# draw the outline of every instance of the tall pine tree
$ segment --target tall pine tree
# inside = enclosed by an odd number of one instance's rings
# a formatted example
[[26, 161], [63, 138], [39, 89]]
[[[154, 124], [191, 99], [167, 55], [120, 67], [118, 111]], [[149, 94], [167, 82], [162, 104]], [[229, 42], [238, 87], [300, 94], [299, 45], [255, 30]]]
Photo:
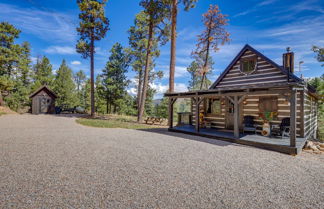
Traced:
[[75, 84], [73, 80], [73, 75], [72, 71], [67, 65], [65, 60], [63, 60], [61, 65], [56, 74], [54, 82], [54, 91], [57, 95], [58, 97], [56, 101], [58, 106], [65, 104], [71, 107], [75, 106], [76, 104]]
[[147, 94], [148, 87], [149, 83], [149, 73], [151, 64], [152, 48], [155, 34], [158, 34], [158, 40], [161, 44], [165, 44], [168, 40], [169, 36], [169, 25], [167, 22], [169, 16], [170, 18], [170, 5], [168, 1], [154, 0], [143, 0], [139, 3], [144, 9], [144, 11], [148, 17], [146, 21], [148, 25], [148, 40], [146, 48], [145, 68], [143, 77], [143, 86], [141, 99], [139, 108], [138, 117], [138, 122], [143, 122], [143, 117], [145, 109], [145, 105]]
[[127, 93], [126, 89], [129, 83], [129, 81], [126, 76], [127, 70], [129, 66], [129, 60], [127, 55], [124, 51], [120, 43], [115, 43], [110, 51], [111, 54], [107, 63], [101, 74], [102, 80], [102, 89], [101, 93], [106, 102], [106, 112], [109, 114], [116, 113], [118, 104], [117, 105], [117, 101], [123, 98]]
[[34, 66], [33, 68], [34, 72], [34, 84], [32, 87], [32, 91], [34, 91], [44, 85], [49, 86], [51, 89], [53, 86], [54, 76], [52, 70], [52, 66], [48, 58], [44, 56], [45, 57], [39, 58], [37, 58], [37, 62]]
[[91, 101], [91, 116], [93, 117], [95, 114], [95, 101], [94, 70], [94, 63], [95, 45], [95, 41], [98, 41], [105, 37], [106, 33], [108, 30], [109, 22], [105, 15], [104, 7], [105, 7], [106, 0], [77, 0], [80, 11], [79, 17], [80, 21], [79, 28], [78, 26], [77, 30], [80, 36], [80, 39], [77, 44], [76, 48], [78, 53], [82, 54], [82, 57], [86, 59], [86, 58], [90, 57], [90, 79]]

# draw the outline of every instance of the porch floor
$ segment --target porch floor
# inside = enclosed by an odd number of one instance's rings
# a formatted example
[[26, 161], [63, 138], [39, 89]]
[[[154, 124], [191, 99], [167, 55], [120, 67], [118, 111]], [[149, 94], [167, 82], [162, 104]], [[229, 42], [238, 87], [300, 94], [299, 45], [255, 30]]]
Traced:
[[229, 130], [208, 128], [200, 128], [200, 131], [197, 133], [194, 126], [190, 125], [183, 125], [181, 126], [177, 126], [169, 129], [170, 131], [179, 132], [190, 134], [207, 137], [217, 139], [228, 141], [241, 144], [253, 146], [257, 147], [276, 151], [289, 154], [298, 154], [302, 149], [306, 141], [306, 138], [296, 138], [296, 147], [290, 147], [290, 138], [272, 138], [259, 135], [255, 134], [240, 134], [239, 139], [235, 138], [233, 131]]

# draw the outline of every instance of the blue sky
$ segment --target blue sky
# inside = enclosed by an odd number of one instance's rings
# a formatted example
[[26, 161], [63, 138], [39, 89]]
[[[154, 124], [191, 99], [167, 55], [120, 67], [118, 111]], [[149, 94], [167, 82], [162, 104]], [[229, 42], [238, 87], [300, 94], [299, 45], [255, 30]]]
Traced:
[[[281, 59], [286, 47], [290, 46], [295, 53], [295, 67], [298, 71], [298, 61], [305, 61], [300, 72], [296, 72], [297, 76], [302, 73], [305, 77], [312, 77], [319, 76], [324, 73], [323, 69], [314, 57], [314, 53], [310, 50], [312, 45], [324, 46], [324, 0], [246, 0], [242, 1], [232, 0], [199, 0], [196, 7], [188, 12], [184, 12], [181, 7], [179, 14], [178, 23], [178, 38], [176, 72], [176, 91], [185, 91], [189, 76], [185, 69], [192, 61], [190, 55], [196, 44], [197, 35], [203, 30], [201, 19], [202, 13], [206, 12], [210, 4], [218, 4], [223, 14], [227, 14], [230, 21], [227, 29], [231, 35], [231, 42], [221, 47], [219, 52], [211, 54], [215, 62], [213, 76], [209, 78], [214, 81], [231, 61], [245, 44], [249, 44], [276, 62], [281, 65]], [[78, 37], [75, 29], [78, 24], [78, 8], [75, 0], [54, 0], [50, 1], [38, 0], [0, 0], [0, 21], [7, 21], [14, 25], [22, 31], [18, 42], [27, 41], [31, 43], [33, 61], [38, 56], [47, 56], [51, 61], [54, 70], [58, 69], [62, 59], [66, 59], [74, 72], [82, 69], [89, 75], [89, 60], [82, 59], [80, 55], [75, 52], [75, 44]], [[106, 38], [96, 43], [97, 49], [95, 68], [96, 73], [100, 73], [108, 58], [110, 49], [114, 43], [119, 42], [126, 47], [128, 43], [128, 35], [127, 31], [134, 21], [134, 17], [141, 9], [137, 0], [109, 0], [106, 7], [106, 15], [110, 21], [110, 30], [107, 34]], [[152, 86], [158, 90], [157, 99], [168, 88], [169, 44], [161, 47], [161, 56], [156, 61], [156, 70], [161, 70], [165, 72], [165, 77], [157, 82]], [[129, 79], [134, 78], [134, 73], [130, 70], [128, 74]], [[134, 93], [134, 89], [130, 85], [129, 92]]]

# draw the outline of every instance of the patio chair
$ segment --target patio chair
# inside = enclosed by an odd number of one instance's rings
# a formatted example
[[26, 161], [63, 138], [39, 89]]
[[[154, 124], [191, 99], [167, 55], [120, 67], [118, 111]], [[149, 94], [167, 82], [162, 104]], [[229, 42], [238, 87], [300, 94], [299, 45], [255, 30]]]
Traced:
[[255, 117], [251, 116], [247, 115], [249, 116], [244, 116], [243, 127], [243, 133], [248, 132], [252, 132], [256, 133], [256, 128], [254, 120], [254, 118]]
[[290, 135], [290, 118], [283, 118], [281, 124], [278, 126], [272, 126], [271, 128], [271, 132], [270, 137], [273, 136], [278, 136], [278, 135], [282, 137], [280, 138], [289, 137]]

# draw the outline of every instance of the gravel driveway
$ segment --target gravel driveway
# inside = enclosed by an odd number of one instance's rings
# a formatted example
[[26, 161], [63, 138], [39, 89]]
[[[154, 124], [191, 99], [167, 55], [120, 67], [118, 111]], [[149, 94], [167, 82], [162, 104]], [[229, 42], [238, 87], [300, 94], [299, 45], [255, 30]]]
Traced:
[[6, 115], [0, 117], [0, 208], [195, 208], [324, 208], [324, 155], [303, 153], [295, 157], [270, 151], [209, 139], [168, 132], [164, 130], [150, 131], [115, 129], [105, 129], [85, 127], [75, 123], [73, 118], [41, 115]]

